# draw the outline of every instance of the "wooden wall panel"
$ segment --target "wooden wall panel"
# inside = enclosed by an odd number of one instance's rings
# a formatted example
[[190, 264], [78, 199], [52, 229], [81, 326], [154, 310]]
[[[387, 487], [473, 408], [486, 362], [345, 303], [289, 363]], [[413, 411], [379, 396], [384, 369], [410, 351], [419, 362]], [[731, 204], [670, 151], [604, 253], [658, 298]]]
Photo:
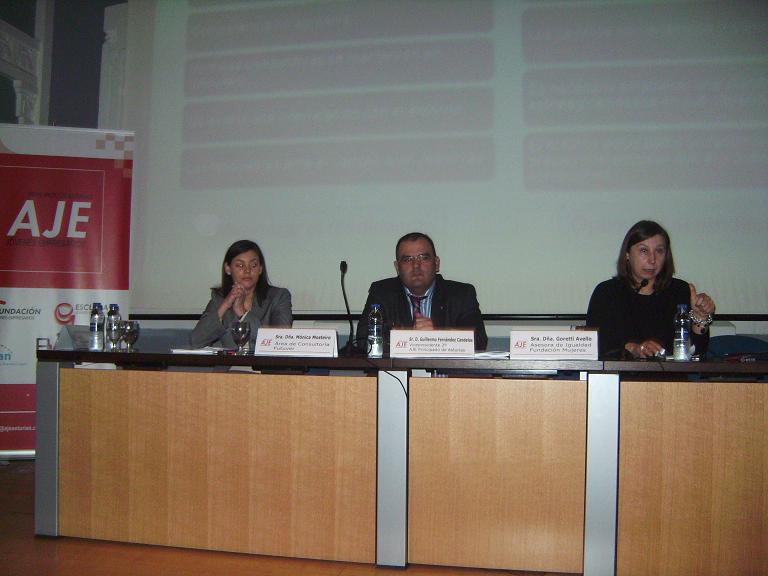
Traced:
[[409, 389], [409, 561], [415, 563], [580, 573], [583, 568], [583, 538], [586, 437], [586, 383], [581, 381], [476, 379], [411, 379]]
[[765, 383], [684, 381], [680, 382], [624, 382], [621, 386], [621, 411], [618, 558], [617, 573], [621, 576], [664, 575], [739, 576], [768, 574], [768, 387]]
[[376, 382], [373, 378], [325, 377], [135, 371], [63, 370], [61, 384], [60, 455], [60, 525], [62, 535], [276, 555], [367, 562], [375, 562]]

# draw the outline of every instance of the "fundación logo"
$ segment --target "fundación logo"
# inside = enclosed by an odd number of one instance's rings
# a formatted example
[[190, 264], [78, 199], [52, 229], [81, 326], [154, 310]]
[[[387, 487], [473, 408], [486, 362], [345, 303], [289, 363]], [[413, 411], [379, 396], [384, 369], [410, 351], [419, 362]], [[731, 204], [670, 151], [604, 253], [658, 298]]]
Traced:
[[41, 315], [42, 311], [40, 307], [24, 305], [18, 307], [8, 303], [4, 300], [0, 300], [0, 320], [30, 320]]

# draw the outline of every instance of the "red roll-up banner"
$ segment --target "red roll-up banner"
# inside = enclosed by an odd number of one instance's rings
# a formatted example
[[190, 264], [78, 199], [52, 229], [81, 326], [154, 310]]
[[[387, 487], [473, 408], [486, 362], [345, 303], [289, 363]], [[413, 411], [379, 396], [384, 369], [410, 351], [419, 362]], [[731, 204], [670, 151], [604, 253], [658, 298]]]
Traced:
[[38, 346], [52, 345], [64, 324], [88, 324], [91, 304], [95, 302], [119, 304], [124, 317], [128, 312], [133, 134], [128, 132], [11, 125], [0, 124], [0, 232], [3, 238], [0, 253], [0, 457], [27, 457], [34, 454], [36, 350]]

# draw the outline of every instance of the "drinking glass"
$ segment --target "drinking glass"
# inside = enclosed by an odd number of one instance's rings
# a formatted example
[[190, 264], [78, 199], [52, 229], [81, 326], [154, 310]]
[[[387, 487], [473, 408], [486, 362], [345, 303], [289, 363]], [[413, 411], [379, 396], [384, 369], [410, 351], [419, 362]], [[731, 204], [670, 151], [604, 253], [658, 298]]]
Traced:
[[248, 321], [242, 321], [236, 320], [231, 323], [230, 328], [230, 332], [234, 341], [238, 345], [237, 355], [245, 355], [250, 336], [250, 325]]
[[123, 330], [122, 338], [127, 347], [126, 352], [133, 352], [133, 345], [138, 339], [140, 331], [139, 321], [131, 320], [121, 322]]
[[111, 345], [110, 350], [120, 350], [120, 342], [123, 337], [124, 326], [124, 322], [116, 322], [109, 325], [106, 331], [108, 339]]

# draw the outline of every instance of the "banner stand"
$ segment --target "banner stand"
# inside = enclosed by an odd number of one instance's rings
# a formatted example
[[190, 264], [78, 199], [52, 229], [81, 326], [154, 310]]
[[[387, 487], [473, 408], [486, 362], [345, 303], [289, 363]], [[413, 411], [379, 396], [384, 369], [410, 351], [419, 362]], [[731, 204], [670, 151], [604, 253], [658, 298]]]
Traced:
[[37, 348], [52, 346], [63, 326], [89, 323], [91, 303], [118, 304], [124, 317], [129, 315], [129, 270], [131, 203], [134, 135], [130, 132], [0, 124], [0, 172], [2, 207], [0, 211], [0, 347], [0, 459], [22, 459], [35, 457], [35, 392]]

